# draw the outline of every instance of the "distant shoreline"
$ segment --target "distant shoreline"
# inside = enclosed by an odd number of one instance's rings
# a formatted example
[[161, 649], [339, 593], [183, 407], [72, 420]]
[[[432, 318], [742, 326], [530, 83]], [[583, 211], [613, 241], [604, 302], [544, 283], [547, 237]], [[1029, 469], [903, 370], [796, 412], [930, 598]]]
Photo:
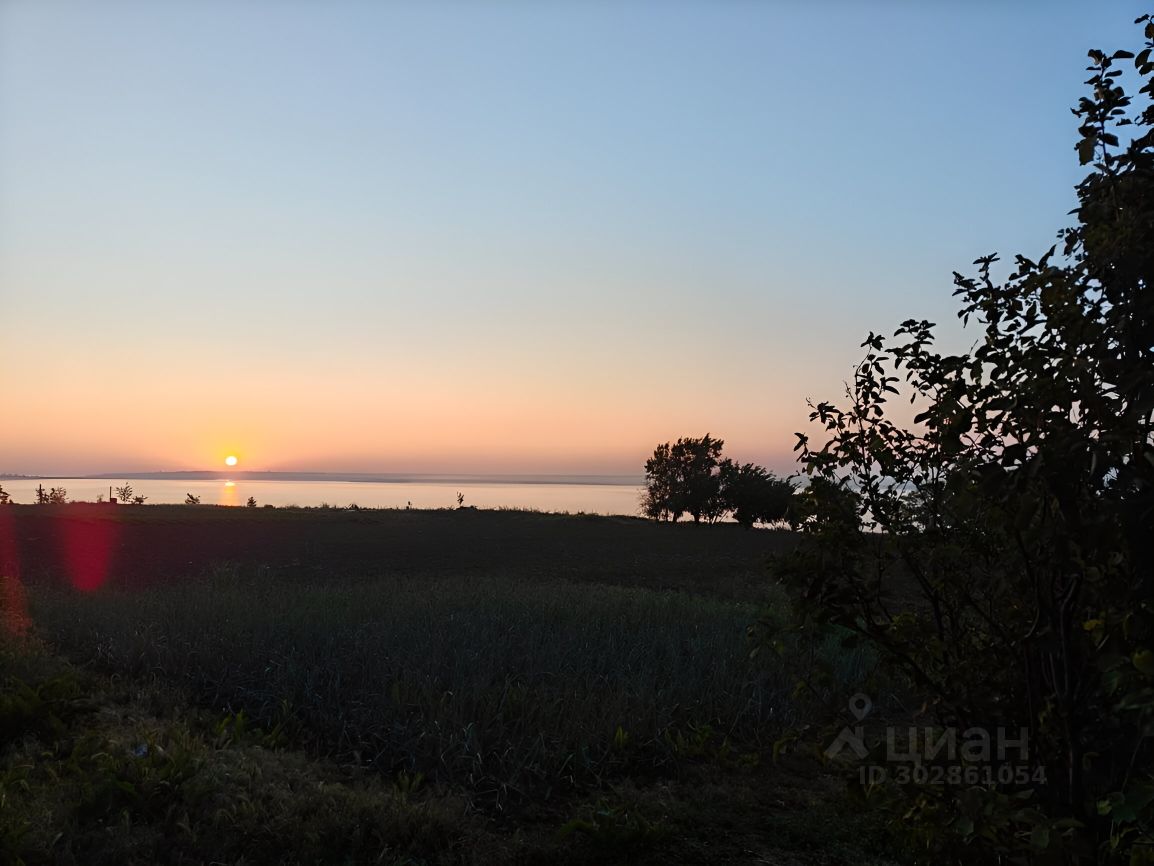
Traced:
[[371, 473], [284, 472], [189, 470], [190, 471], [105, 473], [76, 475], [32, 475], [0, 474], [0, 480], [59, 480], [64, 479], [117, 481], [138, 480], [200, 480], [328, 482], [374, 483], [403, 483], [520, 484], [610, 485], [631, 486], [644, 485], [644, 477], [628, 475], [498, 474]]

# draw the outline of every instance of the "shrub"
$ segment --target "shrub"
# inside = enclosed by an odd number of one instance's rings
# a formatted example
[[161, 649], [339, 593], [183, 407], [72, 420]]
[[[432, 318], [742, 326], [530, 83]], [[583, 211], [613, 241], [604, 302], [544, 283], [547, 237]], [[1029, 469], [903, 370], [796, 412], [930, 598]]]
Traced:
[[[938, 723], [965, 729], [974, 725], [1026, 728], [1033, 765], [1046, 768], [1048, 781], [1031, 792], [1002, 788], [908, 786], [885, 793], [895, 814], [932, 862], [1070, 861], [1083, 855], [1104, 862], [1149, 862], [1154, 822], [1151, 733], [1154, 715], [1154, 291], [1154, 108], [1131, 113], [1118, 64], [1132, 59], [1145, 95], [1154, 95], [1154, 24], [1145, 16], [1146, 46], [1139, 54], [1090, 52], [1091, 95], [1080, 100], [1078, 154], [1092, 170], [1078, 188], [1077, 225], [1062, 233], [1063, 250], [1052, 249], [1036, 261], [1017, 255], [1013, 272], [1001, 283], [993, 277], [996, 255], [977, 260], [977, 277], [954, 276], [962, 320], [983, 327], [978, 345], [966, 355], [936, 353], [932, 322], [904, 321], [891, 340], [870, 333], [844, 407], [820, 402], [811, 413], [829, 437], [819, 448], [799, 433], [802, 468], [813, 480], [799, 524], [809, 542], [779, 573], [793, 586], [802, 622], [835, 624], [865, 636], [908, 678]], [[893, 421], [885, 401], [906, 391], [921, 409], [911, 430]], [[1120, 144], [1120, 127], [1133, 128], [1132, 141]]]

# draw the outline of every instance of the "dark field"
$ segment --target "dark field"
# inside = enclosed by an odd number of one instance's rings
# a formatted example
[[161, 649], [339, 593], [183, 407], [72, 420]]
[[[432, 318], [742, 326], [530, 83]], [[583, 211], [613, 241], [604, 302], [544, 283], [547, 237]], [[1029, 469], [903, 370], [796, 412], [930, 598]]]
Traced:
[[[0, 794], [5, 800], [0, 856], [34, 862], [335, 862], [458, 863], [520, 862], [869, 863], [859, 825], [838, 815], [837, 795], [813, 764], [793, 773], [772, 759], [776, 739], [802, 719], [789, 673], [752, 654], [746, 627], [776, 613], [767, 560], [791, 543], [789, 534], [732, 526], [655, 525], [641, 520], [492, 511], [358, 511], [167, 507], [17, 506], [0, 510], [8, 642], [3, 671], [12, 698], [0, 704]], [[865, 677], [867, 660], [830, 645], [825, 654], [839, 681]]]
[[0, 544], [6, 535], [10, 557], [16, 555], [28, 574], [67, 577], [77, 550], [105, 564], [107, 581], [114, 585], [148, 585], [202, 572], [211, 565], [230, 562], [244, 569], [258, 566], [301, 574], [411, 575], [419, 577], [495, 573], [688, 591], [732, 599], [753, 600], [765, 598], [767, 558], [791, 544], [789, 532], [746, 531], [731, 523], [711, 526], [659, 525], [636, 518], [558, 515], [518, 511], [442, 510], [237, 509], [208, 506], [71, 506], [12, 506], [0, 519]]

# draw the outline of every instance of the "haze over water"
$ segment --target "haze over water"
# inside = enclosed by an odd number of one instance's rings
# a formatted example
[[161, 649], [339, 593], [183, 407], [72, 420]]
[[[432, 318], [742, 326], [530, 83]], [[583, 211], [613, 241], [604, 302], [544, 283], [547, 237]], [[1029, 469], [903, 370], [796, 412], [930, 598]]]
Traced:
[[[263, 480], [239, 478], [234, 481], [222, 479], [127, 479], [136, 495], [147, 496], [147, 504], [183, 503], [188, 493], [199, 496], [203, 505], [244, 506], [251, 496], [261, 506], [350, 506], [381, 508], [457, 508], [457, 493], [464, 494], [464, 505], [482, 508], [514, 508], [556, 512], [566, 511], [615, 515], [637, 515], [641, 486], [629, 483], [534, 483], [486, 480], [397, 481]], [[16, 503], [35, 503], [37, 486], [66, 488], [69, 499], [93, 502], [98, 496], [109, 497], [109, 488], [124, 485], [125, 478], [55, 478], [47, 479], [9, 479], [0, 482]]]

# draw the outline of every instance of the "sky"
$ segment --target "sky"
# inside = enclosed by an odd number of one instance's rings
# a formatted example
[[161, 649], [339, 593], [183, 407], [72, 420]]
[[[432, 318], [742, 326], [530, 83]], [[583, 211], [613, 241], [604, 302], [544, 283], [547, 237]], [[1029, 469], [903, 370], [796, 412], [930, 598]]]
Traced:
[[807, 428], [807, 401], [841, 398], [866, 335], [914, 317], [940, 322], [943, 346], [963, 348], [971, 341], [957, 326], [951, 274], [986, 253], [1041, 255], [1068, 220], [1079, 178], [1073, 104], [1083, 92], [1087, 50], [1138, 46], [1138, 2], [695, 2], [290, 2], [0, 0], [0, 472], [58, 474], [215, 468], [234, 453], [245, 469], [390, 472], [639, 473], [656, 443], [708, 432], [726, 440], [726, 454], [792, 472], [794, 432]]

